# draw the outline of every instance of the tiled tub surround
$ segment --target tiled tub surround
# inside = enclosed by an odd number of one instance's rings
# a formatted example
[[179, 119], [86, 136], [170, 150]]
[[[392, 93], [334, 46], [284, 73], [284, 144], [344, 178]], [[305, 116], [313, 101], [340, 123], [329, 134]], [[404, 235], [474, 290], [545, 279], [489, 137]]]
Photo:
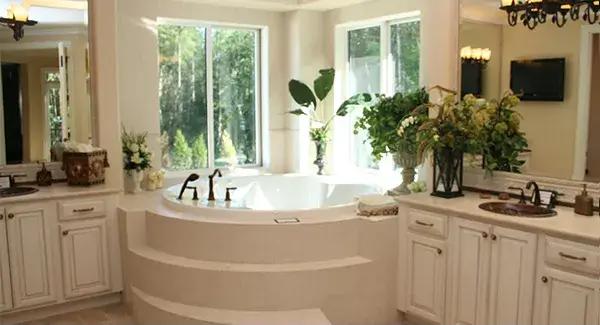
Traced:
[[[135, 317], [140, 324], [166, 323], [189, 324], [315, 324], [395, 324], [398, 319], [395, 303], [398, 225], [397, 218], [365, 219], [356, 216], [353, 205], [335, 211], [314, 209], [310, 211], [260, 211], [235, 217], [235, 212], [212, 209], [176, 211], [165, 205], [161, 193], [155, 192], [124, 199], [119, 211], [121, 227], [125, 244], [126, 282]], [[294, 224], [276, 224], [274, 218], [298, 218], [301, 222]]]
[[106, 186], [86, 187], [69, 187], [64, 184], [56, 184], [50, 187], [41, 188], [34, 194], [0, 199], [0, 243], [0, 295], [0, 323], [9, 324], [32, 320], [75, 310], [119, 302], [122, 289], [122, 274], [116, 212], [119, 191]]
[[588, 217], [576, 215], [571, 208], [558, 207], [556, 217], [540, 219], [520, 218], [495, 214], [479, 209], [479, 204], [495, 200], [483, 200], [476, 194], [469, 193], [466, 197], [450, 200], [432, 197], [428, 194], [418, 194], [396, 198], [401, 205], [399, 221], [398, 309], [417, 322], [424, 320], [441, 324], [599, 324], [598, 303], [600, 299], [600, 216]]

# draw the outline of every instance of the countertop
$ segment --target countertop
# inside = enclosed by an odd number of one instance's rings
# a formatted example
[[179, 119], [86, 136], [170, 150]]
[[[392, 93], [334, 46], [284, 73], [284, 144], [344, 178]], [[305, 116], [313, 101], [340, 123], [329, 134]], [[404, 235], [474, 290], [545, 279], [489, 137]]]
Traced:
[[49, 187], [25, 186], [23, 187], [33, 187], [39, 190], [38, 192], [31, 194], [20, 196], [0, 198], [0, 205], [16, 203], [22, 203], [36, 201], [59, 199], [95, 195], [117, 194], [121, 191], [119, 189], [105, 185], [98, 185], [87, 187], [68, 186], [66, 183], [56, 183]]
[[477, 193], [467, 193], [465, 197], [452, 199], [445, 199], [431, 196], [428, 192], [404, 196], [396, 197], [397, 202], [413, 207], [440, 213], [450, 216], [462, 218], [532, 232], [540, 232], [555, 237], [592, 245], [600, 246], [600, 216], [596, 215], [592, 217], [577, 215], [572, 208], [562, 207], [556, 207], [557, 216], [548, 218], [522, 218], [497, 214], [480, 209], [479, 204], [498, 200], [497, 198], [487, 199], [481, 199]]

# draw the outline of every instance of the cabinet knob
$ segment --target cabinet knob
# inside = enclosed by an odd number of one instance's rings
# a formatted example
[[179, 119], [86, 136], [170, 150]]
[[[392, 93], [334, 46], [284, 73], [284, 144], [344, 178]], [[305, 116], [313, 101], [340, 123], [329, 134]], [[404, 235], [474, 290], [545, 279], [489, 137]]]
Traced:
[[497, 236], [494, 234], [492, 234], [491, 237], [492, 240], [495, 241], [497, 240]]
[[11, 213], [9, 214], [8, 215], [8, 219], [14, 219], [15, 215]]
[[542, 276], [541, 280], [542, 280], [543, 283], [547, 283], [548, 282], [548, 278], [546, 276]]
[[438, 248], [437, 251], [438, 255], [442, 255], [443, 251], [442, 249]]
[[69, 233], [69, 231], [67, 230], [63, 231], [62, 234], [63, 236], [67, 236]]
[[4, 215], [2, 214], [0, 214], [0, 221], [4, 219]]
[[486, 239], [487, 239], [489, 235], [487, 234], [489, 233], [483, 232], [482, 235], [483, 238]]

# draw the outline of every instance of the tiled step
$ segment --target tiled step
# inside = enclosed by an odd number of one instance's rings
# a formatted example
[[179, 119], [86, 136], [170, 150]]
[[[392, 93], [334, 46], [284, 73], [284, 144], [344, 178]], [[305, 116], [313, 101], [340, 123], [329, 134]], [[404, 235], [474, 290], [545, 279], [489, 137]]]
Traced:
[[276, 224], [274, 220], [277, 216], [265, 216], [265, 220], [271, 220], [271, 224], [238, 224], [210, 222], [169, 217], [155, 212], [147, 212], [146, 217], [146, 245], [169, 254], [193, 259], [240, 263], [288, 263], [322, 261], [353, 256], [358, 253], [358, 243], [360, 220], [355, 218], [329, 221], [324, 217], [321, 223]]
[[309, 309], [286, 311], [243, 311], [192, 306], [174, 302], [149, 295], [137, 288], [132, 287], [134, 316], [139, 325], [175, 324], [182, 325], [214, 325], [218, 324], [239, 325], [332, 325], [325, 316], [320, 309]]
[[130, 248], [129, 257], [130, 278], [132, 285], [154, 296], [187, 305], [246, 310], [277, 310], [308, 309], [320, 306], [332, 296], [352, 295], [361, 275], [368, 274], [371, 260], [358, 256], [323, 261], [296, 263], [264, 264], [230, 263], [196, 260], [171, 255], [146, 246]]

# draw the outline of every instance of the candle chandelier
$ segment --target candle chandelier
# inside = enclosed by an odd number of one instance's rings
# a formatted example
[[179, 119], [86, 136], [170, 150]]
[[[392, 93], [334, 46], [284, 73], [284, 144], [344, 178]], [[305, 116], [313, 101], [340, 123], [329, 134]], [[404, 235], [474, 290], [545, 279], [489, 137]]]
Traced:
[[594, 24], [600, 21], [600, 0], [501, 0], [501, 9], [507, 12], [509, 26], [514, 26], [520, 21], [531, 30], [535, 29], [540, 24], [544, 24], [549, 20], [559, 27], [563, 27], [569, 19], [576, 21], [582, 19], [590, 24]]
[[472, 64], [480, 64], [485, 67], [485, 66], [491, 59], [492, 51], [488, 48], [473, 48], [469, 46], [461, 48], [460, 54], [462, 62]]

